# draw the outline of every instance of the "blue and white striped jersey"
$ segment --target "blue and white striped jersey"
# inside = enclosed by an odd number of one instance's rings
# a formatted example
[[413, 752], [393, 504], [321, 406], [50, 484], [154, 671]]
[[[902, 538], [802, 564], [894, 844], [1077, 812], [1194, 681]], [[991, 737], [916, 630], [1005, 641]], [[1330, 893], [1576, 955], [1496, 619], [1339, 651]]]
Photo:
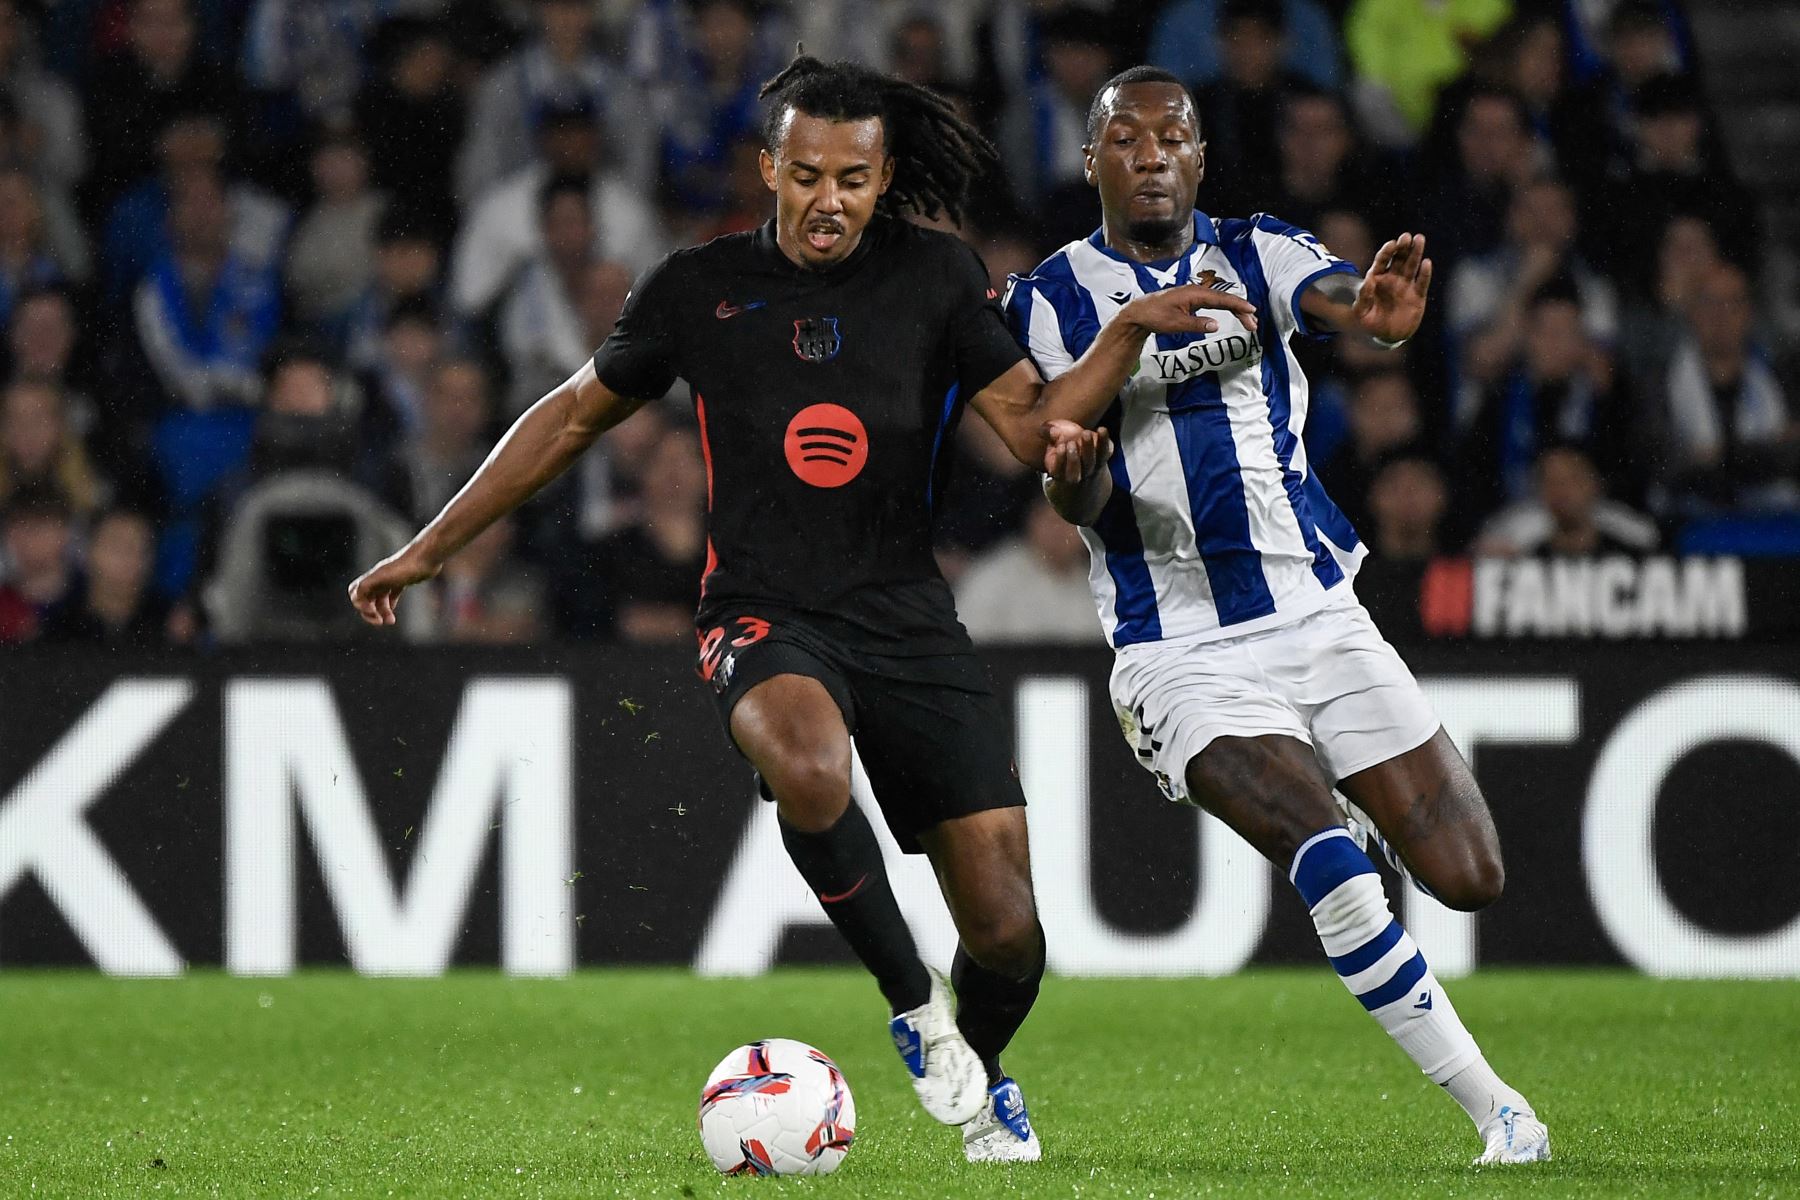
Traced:
[[1100, 232], [1061, 248], [1027, 277], [1014, 277], [1004, 302], [1009, 322], [1047, 380], [1068, 370], [1122, 305], [1140, 294], [1196, 282], [1247, 297], [1257, 308], [1259, 330], [1252, 335], [1231, 312], [1209, 311], [1221, 326], [1213, 335], [1159, 335], [1147, 340], [1137, 371], [1101, 422], [1114, 434], [1113, 496], [1092, 528], [1082, 530], [1092, 557], [1090, 580], [1103, 625], [1114, 648], [1161, 640], [1212, 640], [1278, 626], [1316, 611], [1345, 591], [1364, 551], [1353, 528], [1311, 473], [1301, 436], [1308, 411], [1308, 384], [1287, 343], [1295, 332], [1311, 336], [1298, 304], [1304, 289], [1327, 273], [1358, 273], [1309, 234], [1265, 215], [1219, 221], [1196, 212], [1194, 247], [1180, 259], [1144, 265], [1108, 249]]

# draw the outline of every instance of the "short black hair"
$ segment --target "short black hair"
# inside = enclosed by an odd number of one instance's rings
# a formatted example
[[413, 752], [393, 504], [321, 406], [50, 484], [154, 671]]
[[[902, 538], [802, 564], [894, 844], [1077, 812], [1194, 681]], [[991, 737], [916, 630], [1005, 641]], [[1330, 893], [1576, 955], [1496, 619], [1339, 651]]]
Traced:
[[1704, 114], [1704, 101], [1693, 77], [1677, 72], [1664, 72], [1645, 81], [1631, 95], [1631, 104], [1639, 117], [1648, 118], [1671, 115]]
[[271, 383], [288, 366], [309, 363], [322, 367], [335, 378], [340, 372], [339, 359], [322, 339], [307, 333], [291, 333], [280, 336], [264, 353], [261, 363], [261, 371], [265, 385]]
[[[1113, 88], [1129, 84], [1148, 83], [1161, 83], [1172, 84], [1182, 89], [1193, 104], [1192, 94], [1185, 83], [1176, 75], [1162, 68], [1148, 65], [1138, 65], [1119, 72], [1105, 82], [1096, 93], [1091, 102], [1086, 121], [1086, 140], [1090, 145], [1096, 140], [1103, 121], [1103, 100]], [[1198, 109], [1195, 105], [1196, 123], [1198, 127]]]
[[1447, 485], [1447, 473], [1444, 459], [1421, 440], [1413, 440], [1392, 448], [1377, 456], [1369, 477], [1371, 486], [1381, 476], [1394, 467], [1402, 465], [1420, 465], [1428, 469]]
[[1051, 12], [1038, 21], [1038, 35], [1042, 44], [1069, 44], [1099, 47], [1110, 52], [1112, 48], [1109, 26], [1105, 17], [1092, 11], [1072, 6]]
[[1590, 470], [1599, 475], [1598, 469], [1592, 448], [1578, 440], [1559, 436], [1551, 439], [1541, 446], [1537, 455], [1535, 466], [1541, 470], [1544, 460], [1553, 454], [1569, 454], [1579, 457]]
[[375, 29], [368, 42], [368, 58], [384, 72], [391, 69], [405, 55], [418, 45], [430, 41], [449, 42], [448, 30], [440, 20], [424, 15], [403, 13], [385, 18]]
[[432, 231], [430, 217], [418, 207], [403, 200], [392, 200], [385, 205], [376, 226], [376, 243], [381, 244], [403, 241], [427, 242], [436, 246], [438, 240]]
[[1456, 120], [1459, 125], [1477, 103], [1483, 101], [1496, 101], [1507, 107], [1522, 130], [1529, 130], [1531, 124], [1529, 111], [1524, 101], [1517, 92], [1501, 84], [1477, 80], [1469, 86], [1465, 94], [1460, 108], [1456, 114]]
[[1553, 304], [1565, 304], [1581, 308], [1581, 297], [1578, 283], [1571, 271], [1565, 268], [1559, 270], [1535, 289], [1528, 298], [1526, 308], [1528, 315], [1543, 306]]
[[316, 153], [328, 147], [349, 147], [368, 157], [369, 152], [365, 139], [354, 122], [344, 117], [334, 117], [315, 122], [312, 127], [309, 144], [312, 152]]
[[1312, 102], [1328, 104], [1354, 134], [1355, 126], [1348, 106], [1342, 94], [1304, 80], [1296, 80], [1283, 88], [1281, 96], [1277, 99], [1277, 111], [1283, 122], [1290, 116], [1293, 110], [1302, 104]]
[[1668, 22], [1662, 6], [1655, 0], [1621, 0], [1609, 15], [1606, 24], [1608, 34], [1616, 37], [1623, 33], [1646, 29], [1655, 29], [1667, 31]]
[[585, 206], [589, 198], [592, 179], [588, 175], [573, 173], [560, 173], [552, 176], [544, 182], [539, 191], [537, 209], [540, 217], [547, 215], [555, 200], [565, 194], [574, 194]]
[[435, 331], [441, 324], [441, 314], [438, 304], [428, 295], [422, 293], [401, 298], [394, 303], [383, 324], [385, 330], [407, 322], [416, 322], [430, 325]]
[[36, 482], [23, 485], [17, 489], [0, 512], [0, 525], [10, 525], [16, 521], [34, 518], [52, 518], [66, 522], [71, 521], [74, 515], [73, 507], [65, 493], [51, 483]]
[[592, 129], [596, 126], [598, 111], [591, 97], [584, 95], [556, 97], [538, 106], [535, 115], [537, 128], [540, 133], [553, 128], [570, 127]]
[[61, 302], [74, 316], [76, 305], [75, 294], [66, 284], [54, 281], [29, 284], [15, 296], [7, 324], [17, 319], [19, 312], [27, 305], [41, 299], [53, 298]]
[[1228, 24], [1247, 20], [1261, 24], [1278, 36], [1285, 32], [1286, 15], [1280, 0], [1224, 0], [1219, 9], [1218, 28], [1222, 34]]
[[913, 211], [930, 220], [943, 213], [960, 226], [972, 185], [998, 165], [998, 154], [985, 137], [958, 112], [953, 102], [941, 94], [849, 61], [827, 63], [802, 53], [760, 89], [759, 98], [769, 101], [763, 125], [764, 143], [772, 153], [778, 148], [790, 110], [834, 122], [857, 121], [876, 118], [882, 122], [885, 148], [895, 163], [893, 179], [880, 207]]

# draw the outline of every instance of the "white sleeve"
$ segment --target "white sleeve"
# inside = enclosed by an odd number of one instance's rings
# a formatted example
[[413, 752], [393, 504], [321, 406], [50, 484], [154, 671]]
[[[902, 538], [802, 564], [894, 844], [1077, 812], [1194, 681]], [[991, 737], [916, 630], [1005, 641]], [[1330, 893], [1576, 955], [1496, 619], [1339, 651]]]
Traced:
[[1076, 314], [1077, 308], [1065, 294], [1067, 288], [1034, 276], [1014, 276], [1010, 278], [1003, 304], [1008, 326], [1047, 382], [1069, 371], [1097, 332], [1097, 328], [1087, 331], [1083, 320]]
[[1335, 274], [1362, 275], [1354, 265], [1333, 255], [1313, 234], [1260, 213], [1254, 218], [1253, 243], [1262, 266], [1268, 290], [1267, 303], [1284, 332], [1295, 331], [1307, 336], [1319, 336], [1308, 326], [1300, 309], [1300, 299], [1307, 287], [1325, 276]]

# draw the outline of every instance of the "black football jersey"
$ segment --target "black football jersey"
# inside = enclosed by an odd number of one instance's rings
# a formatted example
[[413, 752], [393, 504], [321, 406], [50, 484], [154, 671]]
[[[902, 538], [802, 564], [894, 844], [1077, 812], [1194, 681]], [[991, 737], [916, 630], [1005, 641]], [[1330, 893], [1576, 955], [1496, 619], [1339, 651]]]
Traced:
[[932, 552], [933, 509], [944, 489], [951, 437], [967, 400], [1025, 357], [1008, 331], [979, 257], [956, 237], [878, 215], [847, 259], [822, 272], [800, 268], [779, 251], [772, 222], [753, 232], [728, 236], [670, 255], [638, 281], [613, 332], [594, 357], [598, 376], [613, 392], [636, 397], [661, 395], [680, 377], [691, 389], [707, 462], [709, 545], [699, 624], [764, 609], [805, 615], [880, 654], [937, 654], [968, 646]]

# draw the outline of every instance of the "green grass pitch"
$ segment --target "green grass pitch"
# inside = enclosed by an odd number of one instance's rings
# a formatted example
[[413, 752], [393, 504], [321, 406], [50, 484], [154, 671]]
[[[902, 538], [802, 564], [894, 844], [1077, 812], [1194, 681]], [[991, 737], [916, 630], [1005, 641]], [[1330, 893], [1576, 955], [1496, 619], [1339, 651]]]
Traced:
[[[675, 970], [591, 971], [563, 981], [521, 981], [475, 972], [433, 981], [368, 980], [330, 971], [268, 981], [199, 974], [177, 981], [121, 981], [74, 973], [0, 972], [0, 1196], [681, 1197], [782, 1193], [812, 1197], [1557, 1196], [1800, 1196], [1800, 984], [1653, 982], [1621, 973], [1487, 972], [1450, 990], [1497, 1067], [1531, 1095], [1552, 1127], [1556, 1161], [1532, 1167], [1473, 1169], [1474, 1131], [1455, 1105], [1426, 1082], [1323, 969], [1261, 971], [1219, 981], [1051, 981], [1007, 1062], [1024, 1085], [1047, 1151], [1042, 1164], [974, 1167], [962, 1162], [956, 1136], [919, 1112], [888, 1042], [874, 986], [853, 970], [788, 970], [757, 980], [701, 980]], [[733, 1046], [760, 1036], [794, 1036], [820, 1045], [842, 1064], [858, 1102], [857, 1142], [839, 1173], [821, 1180], [721, 1180], [703, 1157], [693, 1123], [698, 1087], [714, 1062]]]

